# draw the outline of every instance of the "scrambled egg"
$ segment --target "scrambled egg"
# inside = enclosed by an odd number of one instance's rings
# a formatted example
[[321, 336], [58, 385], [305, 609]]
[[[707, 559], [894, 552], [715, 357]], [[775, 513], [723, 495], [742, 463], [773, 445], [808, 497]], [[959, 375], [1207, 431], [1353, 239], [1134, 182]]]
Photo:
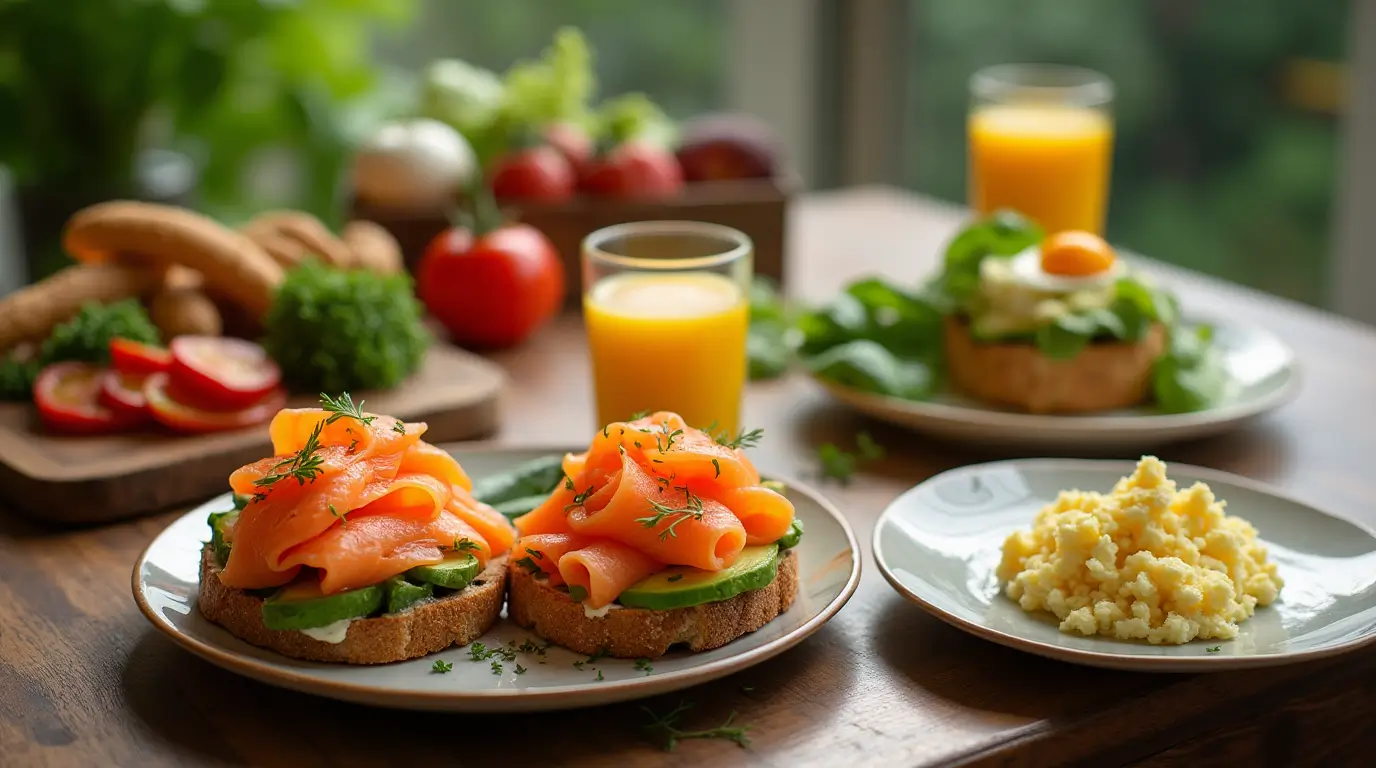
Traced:
[[1067, 490], [1037, 514], [1032, 531], [1017, 531], [1005, 541], [997, 577], [1006, 584], [1006, 594], [1028, 612], [1046, 610], [1057, 616], [1062, 632], [1146, 640], [1152, 643], [1182, 644], [1195, 639], [1233, 639], [1240, 623], [1253, 615], [1255, 608], [1274, 602], [1283, 583], [1249, 521], [1224, 514], [1224, 504], [1203, 482], [1181, 491], [1166, 476], [1166, 465], [1156, 457], [1143, 457], [1131, 476], [1120, 479], [1110, 494]]

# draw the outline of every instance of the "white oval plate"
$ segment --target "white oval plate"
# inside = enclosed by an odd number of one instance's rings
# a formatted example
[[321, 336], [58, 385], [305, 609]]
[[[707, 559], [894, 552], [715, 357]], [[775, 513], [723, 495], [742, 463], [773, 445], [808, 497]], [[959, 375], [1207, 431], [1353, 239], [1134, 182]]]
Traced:
[[1234, 385], [1224, 403], [1204, 411], [1182, 414], [1162, 414], [1148, 406], [1089, 415], [1039, 415], [1003, 410], [954, 392], [944, 392], [927, 401], [913, 401], [862, 392], [818, 379], [833, 396], [871, 417], [946, 439], [1027, 448], [1100, 451], [1143, 450], [1174, 441], [1203, 437], [1233, 429], [1288, 402], [1298, 390], [1300, 378], [1293, 351], [1278, 338], [1263, 329], [1214, 322], [1215, 340]]
[[1119, 478], [1133, 471], [1133, 462], [1047, 459], [997, 462], [960, 468], [937, 475], [903, 494], [888, 507], [876, 524], [872, 548], [880, 570], [895, 589], [937, 617], [961, 629], [1009, 647], [1060, 660], [1099, 667], [1162, 672], [1199, 672], [1281, 665], [1344, 652], [1376, 641], [1376, 534], [1287, 497], [1263, 484], [1230, 474], [1178, 464], [1169, 464], [1169, 476], [1183, 488], [1197, 480], [1208, 483], [1230, 512], [1253, 522], [1285, 582], [1279, 600], [1240, 624], [1239, 637], [1230, 641], [1207, 640], [1172, 646], [1061, 633], [1051, 614], [1029, 614], [1005, 596], [995, 574], [1004, 540], [1013, 530], [1030, 528], [1035, 514], [1063, 489], [1109, 491]]
[[[551, 645], [543, 656], [522, 653], [495, 675], [488, 660], [473, 662], [466, 648], [455, 647], [424, 658], [378, 666], [357, 666], [296, 661], [242, 641], [203, 617], [196, 608], [200, 552], [210, 533], [205, 519], [210, 511], [230, 508], [228, 493], [185, 514], [157, 536], [137, 561], [132, 576], [133, 593], [141, 610], [154, 626], [184, 648], [221, 667], [274, 685], [343, 700], [398, 708], [488, 712], [545, 710], [598, 705], [681, 689], [737, 672], [781, 653], [815, 632], [845, 604], [858, 585], [861, 559], [849, 524], [830, 503], [806, 487], [790, 483], [789, 496], [807, 530], [798, 547], [801, 589], [794, 606], [766, 626], [719, 649], [700, 653], [674, 651], [654, 661], [652, 674], [636, 668], [633, 660], [604, 659], [575, 668], [573, 664], [588, 657]], [[508, 469], [525, 460], [562, 451], [555, 449], [472, 449], [453, 453], [475, 479]], [[541, 639], [502, 618], [479, 640], [488, 647]], [[430, 671], [437, 658], [453, 663], [452, 672], [438, 674]], [[516, 674], [517, 662], [528, 671]]]

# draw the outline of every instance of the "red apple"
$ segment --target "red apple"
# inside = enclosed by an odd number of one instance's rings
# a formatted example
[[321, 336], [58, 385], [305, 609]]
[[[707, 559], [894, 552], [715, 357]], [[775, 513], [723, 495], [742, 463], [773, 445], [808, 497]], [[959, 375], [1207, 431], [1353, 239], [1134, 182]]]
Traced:
[[761, 120], [745, 114], [714, 114], [697, 118], [683, 125], [677, 155], [686, 181], [703, 181], [773, 177], [778, 169], [778, 141], [772, 129]]

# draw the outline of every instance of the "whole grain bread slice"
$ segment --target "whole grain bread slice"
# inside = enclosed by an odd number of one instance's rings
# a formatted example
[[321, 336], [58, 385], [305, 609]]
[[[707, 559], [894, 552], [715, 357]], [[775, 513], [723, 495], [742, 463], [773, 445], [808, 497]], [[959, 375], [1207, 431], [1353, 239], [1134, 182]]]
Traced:
[[790, 548], [780, 559], [775, 579], [768, 585], [722, 601], [663, 611], [634, 608], [614, 608], [601, 617], [588, 617], [582, 605], [570, 599], [569, 595], [517, 566], [509, 569], [508, 615], [516, 623], [557, 644], [581, 653], [626, 658], [658, 658], [676, 644], [685, 644], [693, 651], [704, 651], [720, 647], [743, 635], [758, 630], [789, 608], [796, 598], [799, 582], [796, 552]]
[[420, 603], [399, 613], [354, 621], [349, 625], [345, 639], [337, 645], [316, 640], [298, 631], [268, 629], [262, 622], [263, 598], [222, 584], [212, 551], [208, 545], [203, 552], [198, 606], [203, 615], [245, 641], [294, 658], [323, 662], [341, 662], [351, 664], [382, 664], [420, 657], [456, 645], [466, 645], [486, 632], [500, 615], [506, 589], [507, 557], [494, 558], [468, 587], [449, 595]]

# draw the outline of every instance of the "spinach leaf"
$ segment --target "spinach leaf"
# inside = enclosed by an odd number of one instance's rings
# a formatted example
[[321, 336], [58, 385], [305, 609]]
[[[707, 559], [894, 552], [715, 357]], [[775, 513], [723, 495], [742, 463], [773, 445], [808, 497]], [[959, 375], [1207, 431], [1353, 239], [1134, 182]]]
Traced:
[[773, 280], [762, 276], [756, 276], [750, 289], [750, 321], [747, 345], [749, 375], [752, 380], [776, 378], [787, 370], [791, 355], [788, 340], [788, 321], [786, 309]]
[[1202, 410], [1215, 406], [1222, 400], [1227, 388], [1227, 372], [1223, 365], [1221, 356], [1212, 343], [1213, 332], [1211, 326], [1202, 325], [1193, 327], [1180, 326], [1172, 329], [1168, 349], [1155, 363], [1152, 376], [1153, 391], [1159, 408], [1166, 413], [1182, 413]]
[[1010, 257], [1042, 241], [1044, 234], [1040, 226], [1019, 213], [1009, 210], [999, 210], [989, 216], [978, 220], [959, 233], [946, 248], [943, 272], [938, 283], [940, 292], [957, 306], [970, 298], [978, 287], [980, 262], [987, 256]]
[[798, 318], [797, 325], [802, 335], [801, 351], [806, 355], [816, 354], [848, 341], [865, 337], [869, 324], [866, 308], [856, 297], [844, 291], [818, 309], [805, 313]]
[[809, 369], [820, 378], [860, 391], [909, 399], [921, 399], [930, 395], [934, 387], [934, 376], [931, 368], [925, 363], [914, 360], [902, 360], [879, 343], [868, 339], [856, 339], [827, 350], [807, 361]]

